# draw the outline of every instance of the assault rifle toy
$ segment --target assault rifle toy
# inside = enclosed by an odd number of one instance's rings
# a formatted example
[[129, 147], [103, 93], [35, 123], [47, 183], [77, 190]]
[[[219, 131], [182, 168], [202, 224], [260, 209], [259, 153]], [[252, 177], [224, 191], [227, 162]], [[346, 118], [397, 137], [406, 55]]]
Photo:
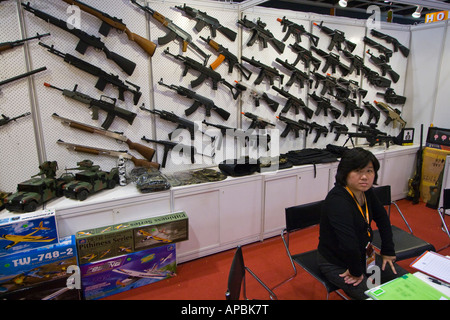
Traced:
[[291, 131], [295, 133], [295, 138], [299, 138], [299, 131], [301, 130], [305, 130], [306, 135], [308, 134], [309, 126], [306, 126], [306, 125], [294, 120], [288, 118], [281, 115], [281, 114], [276, 117], [276, 118], [285, 123], [286, 123], [286, 126], [284, 130], [280, 135], [280, 137], [285, 138]]
[[316, 131], [316, 135], [313, 141], [313, 143], [317, 143], [318, 140], [321, 136], [322, 134], [325, 138], [326, 137], [329, 131], [328, 132], [328, 128], [315, 122], [309, 123], [303, 120], [299, 119], [298, 122], [308, 127], [309, 128], [309, 132], [307, 133], [311, 134], [314, 129]]
[[248, 80], [252, 73], [251, 71], [240, 63], [239, 62], [237, 57], [233, 54], [226, 48], [216, 42], [209, 37], [206, 39], [200, 36], [200, 38], [204, 41], [211, 47], [219, 53], [218, 58], [209, 66], [214, 70], [224, 61], [228, 61], [228, 73], [232, 73], [233, 67], [237, 66], [236, 67], [244, 77], [244, 78]]
[[308, 81], [310, 85], [312, 80], [307, 76], [309, 75], [295, 67], [295, 65], [288, 63], [287, 60], [284, 61], [278, 58], [277, 57], [275, 61], [279, 63], [288, 70], [292, 72], [289, 80], [286, 84], [286, 86], [291, 87], [294, 82], [298, 82], [300, 86], [300, 88], [304, 88], [304, 81]]
[[395, 104], [405, 104], [406, 100], [406, 98], [405, 96], [401, 96], [396, 94], [393, 88], [388, 88], [385, 93], [377, 92], [376, 94], [380, 96], [383, 96], [385, 101], [388, 103]]
[[373, 120], [371, 119], [375, 119], [375, 123], [376, 125], [379, 121], [380, 117], [380, 111], [373, 106], [369, 101], [362, 101], [364, 109], [365, 107], [368, 112], [369, 112], [369, 116], [367, 122], [368, 125]]
[[347, 133], [349, 129], [345, 124], [341, 124], [333, 120], [333, 121], [329, 123], [330, 127], [330, 132], [332, 132], [336, 133], [335, 140], [337, 142], [341, 134], [345, 134]]
[[378, 57], [374, 56], [370, 51], [371, 50], [367, 50], [366, 53], [370, 55], [370, 59], [376, 66], [380, 68], [382, 72], [382, 76], [386, 76], [386, 72], [390, 77], [394, 83], [397, 83], [400, 77], [399, 74], [394, 71], [390, 65], [386, 63], [386, 58], [382, 55]]
[[375, 124], [363, 125], [362, 123], [358, 124], [356, 124], [352, 123], [353, 126], [357, 127], [357, 131], [368, 133], [375, 135], [382, 135], [386, 136], [387, 134], [378, 129], [377, 128], [377, 124]]
[[343, 50], [343, 46], [344, 44], [345, 48], [351, 52], [353, 52], [356, 46], [356, 44], [350, 41], [345, 39], [345, 33], [337, 29], [333, 30], [325, 26], [323, 26], [323, 21], [321, 21], [320, 24], [314, 23], [313, 24], [318, 27], [323, 32], [327, 35], [331, 37], [331, 40], [327, 50], [331, 51], [331, 50], [336, 47], [338, 51], [339, 51]]
[[108, 129], [114, 120], [116, 116], [125, 120], [126, 120], [131, 126], [137, 114], [127, 110], [116, 106], [116, 99], [102, 95], [98, 100], [91, 97], [87, 95], [77, 91], [78, 84], [77, 86], [76, 84], [73, 90], [62, 89], [54, 86], [48, 83], [44, 83], [44, 86], [55, 89], [61, 91], [63, 95], [70, 98], [88, 105], [92, 112], [92, 120], [98, 120], [98, 111], [101, 110], [105, 111], [108, 114], [105, 120], [101, 125], [103, 129]]
[[251, 37], [247, 43], [247, 46], [252, 46], [258, 38], [262, 43], [264, 48], [268, 48], [267, 42], [271, 43], [277, 51], [277, 52], [281, 54], [284, 52], [285, 44], [274, 37], [274, 36], [270, 30], [266, 29], [267, 23], [262, 22], [259, 17], [256, 23], [255, 22], [248, 20], [245, 15], [243, 19], [238, 20], [238, 24], [242, 25], [244, 27], [251, 30], [253, 33]]
[[252, 121], [248, 129], [264, 129], [269, 125], [275, 127], [275, 124], [271, 123], [271, 122], [256, 115], [252, 113], [248, 112], [241, 112], [243, 115], [252, 120]]
[[24, 73], [13, 77], [0, 82], [0, 87], [3, 85], [7, 84], [14, 81], [27, 77], [40, 72], [47, 70], [47, 68], [46, 67], [43, 67]]
[[215, 105], [214, 101], [206, 97], [199, 94], [194, 91], [182, 86], [170, 85], [164, 83], [162, 77], [158, 83], [159, 84], [173, 90], [178, 94], [194, 100], [194, 104], [192, 106], [185, 110], [185, 114], [188, 116], [195, 112], [200, 106], [204, 107], [206, 111], [206, 116], [209, 117], [211, 116], [211, 110], [213, 110], [221, 116], [224, 120], [228, 120], [230, 113], [227, 111]]
[[[178, 60], [183, 62], [184, 66], [183, 77], [185, 77], [190, 68], [199, 72], [200, 72], [200, 76], [196, 79], [190, 82], [192, 89], [198, 86], [202, 83], [208, 78], [212, 80], [212, 89], [217, 91], [218, 87], [218, 82], [222, 83], [229, 88], [231, 92], [234, 99], [237, 99], [240, 93], [238, 90], [229, 83], [217, 72], [188, 57], [180, 55], [175, 55], [169, 52], [169, 48], [164, 49], [164, 54], [168, 54]], [[236, 90], [236, 92], [233, 91]]]
[[107, 58], [115, 62], [123, 71], [129, 75], [132, 75], [136, 65], [135, 63], [109, 50], [101, 40], [100, 38], [90, 35], [83, 31], [79, 29], [73, 27], [69, 27], [66, 21], [56, 18], [44, 12], [34, 8], [30, 7], [29, 2], [26, 5], [22, 3], [24, 10], [28, 11], [47, 22], [52, 24], [70, 33], [75, 36], [80, 40], [75, 50], [83, 55], [85, 53], [88, 47], [92, 47], [96, 49], [104, 52]]
[[340, 85], [345, 86], [348, 91], [349, 95], [351, 92], [353, 98], [357, 98], [358, 95], [362, 97], [363, 99], [367, 95], [368, 91], [359, 87], [359, 85], [357, 81], [349, 79], [346, 79], [341, 77], [337, 79], [337, 83]]
[[226, 126], [218, 124], [211, 123], [206, 121], [207, 120], [203, 120], [202, 123], [208, 126], [211, 126], [216, 128], [220, 130], [221, 134], [222, 135], [218, 136], [217, 145], [217, 150], [220, 150], [223, 141], [223, 137], [227, 135], [227, 133], [233, 132], [234, 133], [239, 133], [235, 135], [237, 136], [240, 135], [245, 135], [245, 133], [243, 130], [236, 128]]
[[15, 47], [24, 45], [25, 42], [35, 39], [39, 39], [39, 40], [43, 37], [49, 36], [50, 34], [51, 33], [47, 33], [45, 34], [41, 34], [43, 35], [37, 34], [36, 36], [23, 39], [19, 40], [6, 42], [0, 43], [0, 52], [2, 52], [11, 49]]
[[391, 80], [383, 77], [377, 72], [372, 70], [364, 65], [363, 70], [363, 74], [367, 79], [368, 82], [373, 85], [379, 87], [386, 87], [386, 88], [391, 86]]
[[319, 41], [319, 37], [309, 32], [307, 32], [303, 25], [300, 25], [293, 22], [283, 17], [282, 19], [278, 18], [277, 17], [277, 21], [281, 23], [282, 27], [282, 31], [286, 33], [283, 39], [281, 40], [284, 42], [288, 39], [291, 34], [293, 34], [295, 38], [295, 43], [297, 43], [301, 42], [301, 36], [303, 35], [308, 37], [314, 46], [317, 46]]
[[280, 89], [274, 86], [272, 86], [272, 88], [283, 96], [288, 99], [284, 107], [281, 111], [281, 113], [285, 113], [289, 111], [292, 107], [295, 109], [295, 114], [299, 114], [299, 109], [302, 109], [305, 115], [308, 119], [311, 119], [313, 115], [314, 111], [307, 107], [303, 100], [294, 96], [288, 92], [283, 89]]
[[73, 120], [67, 118], [61, 117], [57, 114], [53, 112], [52, 117], [61, 121], [65, 125], [80, 130], [94, 134], [102, 135], [116, 140], [120, 142], [125, 142], [131, 150], [135, 150], [145, 158], [149, 161], [151, 161], [155, 152], [155, 150], [144, 145], [137, 143], [133, 142], [130, 140], [120, 132], [115, 132], [96, 127]]
[[211, 37], [216, 37], [216, 31], [218, 31], [228, 38], [230, 41], [235, 41], [237, 34], [236, 32], [220, 24], [219, 20], [211, 16], [206, 13], [194, 8], [188, 6], [187, 7], [185, 3], [183, 6], [176, 6], [174, 7], [182, 11], [191, 19], [193, 19], [197, 22], [194, 28], [198, 32], [202, 31], [205, 26], [209, 26], [211, 34]]
[[29, 111], [18, 116], [11, 118], [3, 114], [1, 114], [2, 118], [0, 118], [0, 127], [5, 125], [13, 121], [15, 121], [20, 118], [25, 117], [31, 114]]
[[278, 77], [280, 81], [280, 84], [283, 84], [283, 81], [284, 75], [280, 74], [278, 70], [274, 68], [264, 64], [259, 61], [255, 60], [253, 56], [252, 59], [245, 58], [247, 57], [241, 56], [242, 60], [247, 62], [256, 67], [260, 69], [259, 75], [258, 76], [256, 80], [255, 78], [254, 84], [256, 85], [260, 84], [266, 76], [269, 80], [270, 85], [274, 85], [274, 77]]
[[[99, 78], [95, 86], [98, 90], [103, 91], [108, 83], [118, 88], [119, 94], [119, 100], [124, 101], [124, 92], [128, 91], [133, 94], [134, 98], [133, 101], [136, 106], [143, 92], [140, 92], [140, 87], [128, 81], [122, 81], [118, 76], [111, 73], [109, 74], [100, 68], [82, 60], [74, 56], [67, 53], [65, 54], [57, 50], [52, 46], [46, 45], [39, 41], [39, 45], [40, 45], [48, 49], [49, 52], [63, 58], [65, 62], [78, 68], [90, 74]], [[134, 90], [125, 84], [126, 83], [135, 88]]]
[[[149, 143], [155, 143], [160, 144], [164, 146], [164, 152], [163, 159], [161, 165], [162, 168], [164, 168], [166, 164], [168, 153], [176, 147], [179, 148], [179, 153], [185, 155], [189, 155], [191, 159], [191, 164], [195, 163], [195, 154], [199, 154], [203, 156], [209, 156], [198, 152], [196, 148], [192, 145], [192, 146], [187, 145], [176, 142], [171, 141], [159, 140], [149, 139], [144, 136], [140, 139]], [[212, 157], [214, 156], [213, 154]]]
[[371, 29], [371, 35], [378, 38], [382, 39], [389, 43], [393, 45], [394, 49], [394, 52], [397, 52], [399, 49], [401, 53], [402, 53], [404, 57], [408, 57], [410, 50], [410, 49], [403, 45], [395, 38], [386, 34], [380, 32], [374, 29]]
[[[173, 135], [174, 131], [179, 134], [179, 129], [184, 129], [188, 130], [190, 134], [191, 140], [194, 140], [195, 131], [199, 130], [198, 125], [194, 122], [184, 118], [178, 116], [172, 112], [167, 111], [163, 110], [156, 110], [158, 109], [152, 110], [146, 108], [142, 105], [140, 109], [160, 116], [160, 118], [164, 120], [169, 121], [178, 125], [176, 129], [168, 134], [169, 139], [172, 140]], [[214, 140], [212, 137], [212, 141]]]
[[60, 139], [56, 143], [66, 146], [70, 150], [78, 152], [93, 154], [98, 155], [105, 155], [113, 157], [118, 157], [122, 156], [124, 159], [131, 160], [134, 164], [134, 165], [138, 167], [153, 168], [159, 169], [160, 165], [158, 163], [149, 161], [144, 159], [138, 159], [133, 156], [126, 151], [119, 151], [103, 149], [99, 148], [80, 145], [65, 142]]
[[182, 51], [186, 53], [188, 45], [199, 54], [204, 58], [204, 65], [206, 65], [209, 59], [210, 55], [208, 55], [202, 50], [194, 43], [191, 35], [180, 27], [173, 23], [173, 21], [164, 16], [160, 13], [154, 10], [147, 6], [143, 6], [134, 0], [130, 1], [137, 6], [142, 10], [146, 12], [168, 29], [169, 31], [166, 36], [158, 38], [158, 45], [164, 45], [176, 39], [179, 39], [182, 45]]
[[332, 114], [335, 119], [337, 119], [341, 115], [341, 111], [330, 104], [330, 99], [323, 97], [319, 96], [318, 97], [314, 91], [312, 94], [307, 95], [317, 103], [317, 108], [315, 114], [316, 115], [318, 115], [323, 111], [324, 116], [328, 116], [328, 109]]
[[251, 97], [254, 101], [256, 107], [259, 107], [260, 103], [260, 99], [261, 100], [265, 101], [270, 108], [275, 112], [276, 112], [279, 105], [280, 104], [276, 101], [270, 98], [265, 91], [259, 90], [254, 86], [241, 82], [235, 81], [236, 83], [236, 87], [241, 91], [245, 91], [248, 89]]
[[313, 72], [312, 75], [316, 80], [315, 87], [313, 88], [317, 89], [321, 83], [323, 85], [320, 94], [323, 95], [326, 93], [334, 94], [337, 83], [337, 79], [329, 74], [325, 75], [325, 76], [320, 74], [316, 72]]
[[314, 68], [313, 72], [320, 68], [321, 62], [321, 60], [313, 56], [311, 51], [306, 49], [302, 47], [296, 43], [292, 44], [290, 44], [290, 46], [293, 51], [297, 53], [297, 57], [293, 64], [295, 67], [300, 60], [304, 63], [304, 64], [306, 68], [308, 68], [312, 65]]
[[354, 99], [346, 98], [341, 98], [335, 95], [334, 95], [329, 94], [337, 99], [337, 101], [338, 101], [344, 105], [345, 109], [342, 115], [345, 117], [347, 116], [350, 111], [351, 116], [353, 117], [355, 116], [355, 112], [360, 116], [364, 113], [364, 109], [361, 108], [357, 105], [355, 100]]
[[385, 61], [388, 62], [389, 62], [389, 60], [392, 56], [393, 55], [393, 51], [385, 47], [379, 43], [371, 39], [366, 36], [364, 36], [363, 41], [365, 44], [377, 50], [385, 56]]
[[332, 73], [336, 73], [336, 67], [339, 67], [340, 70], [344, 76], [348, 75], [350, 70], [350, 68], [341, 63], [339, 55], [336, 54], [331, 52], [328, 53], [320, 49], [315, 47], [311, 47], [311, 50], [317, 53], [317, 54], [325, 59], [325, 64], [323, 68], [322, 67], [322, 72], [326, 73], [331, 65], [331, 67]]
[[341, 52], [343, 53], [344, 57], [345, 57], [351, 61], [351, 63], [349, 67], [349, 71], [348, 74], [352, 74], [356, 69], [356, 74], [359, 75], [360, 75], [362, 70], [364, 66], [364, 62], [363, 58], [357, 55], [353, 55], [352, 53], [346, 50], [342, 50]]
[[123, 22], [122, 19], [108, 15], [108, 14], [99, 10], [79, 1], [75, 0], [61, 0], [69, 4], [78, 6], [81, 10], [92, 15], [96, 17], [102, 21], [99, 31], [99, 33], [106, 37], [110, 33], [111, 28], [115, 28], [117, 30], [121, 32], [125, 32], [129, 40], [134, 42], [137, 44], [146, 52], [152, 57], [156, 49], [156, 44], [151, 41], [132, 32], [128, 28]]
[[392, 121], [393, 123], [393, 128], [396, 128], [398, 123], [399, 124], [401, 129], [403, 129], [406, 125], [406, 121], [400, 116], [401, 112], [399, 109], [394, 109], [388, 105], [382, 102], [376, 101], [374, 101], [375, 105], [388, 117], [385, 121], [385, 125], [389, 125]]

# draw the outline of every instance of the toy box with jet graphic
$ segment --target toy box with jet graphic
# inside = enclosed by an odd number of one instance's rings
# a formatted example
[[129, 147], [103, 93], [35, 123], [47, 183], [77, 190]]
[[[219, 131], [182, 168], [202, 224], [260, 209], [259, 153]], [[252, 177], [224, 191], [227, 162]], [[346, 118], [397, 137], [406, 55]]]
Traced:
[[59, 240], [55, 212], [52, 208], [40, 211], [18, 215], [16, 214], [0, 219], [0, 257], [11, 254], [53, 244], [57, 244]]
[[176, 253], [175, 244], [170, 244], [131, 253], [109, 259], [87, 264], [81, 266], [82, 286], [83, 297], [87, 300], [96, 300], [101, 298], [146, 285], [165, 279], [170, 278], [176, 275]]
[[69, 292], [66, 281], [72, 275], [68, 271], [69, 266], [77, 266], [77, 260], [75, 240], [75, 236], [70, 236], [60, 239], [58, 244], [38, 248], [1, 257], [0, 272], [0, 299], [62, 299], [70, 297], [70, 299], [76, 298], [79, 294], [76, 289]]
[[79, 261], [80, 265], [114, 257], [117, 256], [167, 244], [174, 243], [188, 239], [188, 218], [185, 212], [177, 212], [168, 214], [114, 225], [76, 232], [76, 238]]

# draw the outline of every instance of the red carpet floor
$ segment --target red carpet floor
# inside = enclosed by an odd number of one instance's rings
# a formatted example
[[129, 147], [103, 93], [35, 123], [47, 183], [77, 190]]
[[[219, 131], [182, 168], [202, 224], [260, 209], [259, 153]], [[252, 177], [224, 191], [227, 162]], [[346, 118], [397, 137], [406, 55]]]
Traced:
[[[104, 300], [224, 300], [229, 270], [234, 253], [234, 249], [184, 263], [179, 265], [176, 277], [105, 298]], [[271, 288], [292, 274], [292, 269], [281, 239], [277, 236], [263, 241], [243, 246], [243, 251], [245, 263], [258, 277]], [[448, 237], [441, 229], [441, 223], [436, 209], [427, 208], [423, 202], [415, 205], [406, 200], [399, 200], [397, 203], [407, 220], [415, 235], [433, 244], [437, 250], [447, 245], [450, 241]], [[298, 276], [274, 291], [279, 300], [319, 300], [326, 299], [326, 291], [322, 285], [303, 270], [299, 269]], [[298, 232], [291, 237], [290, 249], [293, 254], [317, 248], [318, 238], [318, 226]], [[268, 293], [251, 277], [247, 276], [247, 296], [251, 299], [269, 299]], [[407, 231], [408, 229], [393, 205], [391, 211], [391, 220], [393, 224]], [[399, 265], [411, 272], [416, 272], [409, 265], [413, 259], [398, 262]], [[343, 300], [335, 293], [331, 293], [329, 300]], [[445, 255], [450, 255], [450, 248], [446, 248], [438, 253]]]

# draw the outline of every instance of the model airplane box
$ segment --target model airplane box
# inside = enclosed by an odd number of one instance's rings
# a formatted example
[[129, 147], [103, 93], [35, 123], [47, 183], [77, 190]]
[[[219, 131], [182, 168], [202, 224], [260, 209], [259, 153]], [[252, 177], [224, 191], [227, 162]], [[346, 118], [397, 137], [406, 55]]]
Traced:
[[176, 275], [176, 249], [174, 243], [132, 253], [108, 259], [83, 265], [81, 267], [82, 290], [84, 299], [89, 300], [96, 300], [108, 296], [146, 285], [172, 277]]
[[76, 237], [79, 261], [80, 265], [118, 256], [167, 244], [174, 243], [188, 239], [188, 218], [185, 212], [177, 212], [169, 214], [113, 225], [77, 232]]
[[75, 236], [69, 236], [61, 239], [58, 244], [47, 246], [5, 256], [1, 257], [0, 270], [0, 299], [27, 299], [31, 300], [40, 299], [79, 299], [79, 292], [75, 289], [70, 290], [67, 285], [67, 279], [73, 274], [68, 272], [69, 266], [77, 266], [77, 258], [75, 240]]
[[0, 218], [0, 257], [11, 254], [53, 244], [57, 244], [59, 240], [57, 228], [55, 211], [51, 208], [50, 209], [23, 214], [16, 214]]

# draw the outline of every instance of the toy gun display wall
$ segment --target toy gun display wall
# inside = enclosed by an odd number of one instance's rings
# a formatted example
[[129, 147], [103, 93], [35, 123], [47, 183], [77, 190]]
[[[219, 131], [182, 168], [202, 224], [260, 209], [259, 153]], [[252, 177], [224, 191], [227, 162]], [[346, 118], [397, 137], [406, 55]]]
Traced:
[[57, 143], [66, 146], [70, 150], [78, 152], [87, 153], [97, 155], [105, 155], [113, 157], [118, 157], [122, 156], [124, 159], [131, 160], [134, 164], [134, 165], [138, 167], [153, 168], [159, 169], [160, 165], [158, 163], [145, 160], [146, 159], [138, 159], [131, 155], [125, 151], [120, 151], [110, 150], [93, 147], [86, 146], [75, 144], [65, 142], [61, 140], [58, 140]]
[[255, 22], [248, 20], [245, 15], [243, 19], [238, 20], [238, 24], [239, 24], [246, 28], [251, 30], [253, 32], [251, 37], [247, 43], [247, 46], [252, 46], [258, 38], [262, 43], [264, 48], [268, 47], [267, 43], [270, 42], [274, 47], [280, 54], [284, 52], [285, 44], [274, 37], [274, 36], [270, 30], [266, 29], [267, 23], [262, 22], [259, 17], [256, 23]]
[[[70, 98], [88, 105], [92, 112], [92, 120], [98, 120], [98, 111], [101, 110], [105, 111], [108, 114], [105, 120], [101, 125], [104, 129], [108, 129], [114, 120], [116, 116], [125, 120], [131, 125], [136, 117], [136, 113], [127, 110], [116, 106], [116, 99], [112, 98], [102, 95], [99, 99], [95, 99], [87, 95], [77, 91], [77, 86], [76, 84], [73, 90], [62, 89], [47, 83], [44, 83], [44, 86], [55, 89], [61, 91], [63, 95]], [[113, 102], [106, 101], [108, 100]]]
[[15, 121], [20, 118], [27, 116], [31, 114], [29, 111], [18, 116], [11, 118], [3, 114], [1, 114], [2, 118], [0, 118], [0, 127], [5, 125], [13, 121]]
[[75, 50], [80, 53], [84, 54], [89, 46], [104, 52], [107, 58], [115, 62], [123, 71], [129, 75], [132, 75], [136, 65], [135, 63], [109, 50], [101, 40], [100, 38], [90, 35], [83, 31], [74, 27], [70, 28], [66, 21], [56, 18], [42, 11], [33, 8], [28, 4], [22, 4], [24, 10], [28, 11], [47, 22], [52, 24], [66, 31], [79, 38], [80, 40]]
[[20, 46], [24, 45], [25, 42], [35, 39], [39, 39], [39, 40], [43, 37], [49, 36], [51, 34], [49, 33], [48, 33], [40, 35], [38, 33], [36, 36], [14, 41], [12, 41], [0, 43], [0, 53], [18, 46]]
[[214, 101], [191, 90], [187, 88], [182, 86], [170, 85], [163, 83], [163, 79], [160, 79], [159, 84], [173, 90], [178, 94], [194, 100], [194, 104], [192, 106], [185, 110], [185, 114], [188, 116], [195, 112], [200, 106], [204, 107], [206, 111], [206, 116], [209, 117], [211, 116], [211, 110], [213, 110], [218, 114], [225, 120], [228, 120], [230, 113], [227, 111], [215, 105]]
[[156, 44], [151, 41], [132, 32], [128, 28], [123, 22], [122, 19], [108, 15], [108, 14], [99, 10], [79, 1], [75, 0], [62, 0], [69, 4], [78, 6], [81, 10], [90, 14], [96, 17], [102, 21], [99, 31], [99, 33], [106, 37], [109, 33], [112, 27], [121, 32], [125, 32], [129, 40], [134, 42], [138, 45], [152, 57], [156, 49]]
[[236, 87], [241, 91], [245, 91], [248, 89], [250, 93], [251, 98], [254, 100], [256, 108], [260, 105], [260, 100], [261, 100], [265, 101], [270, 108], [275, 112], [277, 109], [279, 105], [279, 103], [269, 97], [266, 92], [258, 89], [255, 86], [247, 84], [243, 82], [234, 81], [236, 82]]
[[[65, 62], [78, 68], [79, 69], [89, 73], [94, 76], [99, 77], [95, 87], [101, 91], [103, 91], [108, 83], [114, 86], [118, 89], [119, 93], [118, 99], [124, 101], [124, 92], [128, 91], [134, 95], [133, 103], [136, 105], [140, 99], [142, 92], [140, 92], [140, 87], [128, 81], [123, 81], [116, 75], [103, 71], [102, 69], [82, 60], [72, 55], [67, 53], [65, 54], [57, 50], [53, 46], [49, 46], [39, 42], [39, 46], [40, 45], [48, 49], [49, 52], [54, 54], [64, 59]], [[125, 84], [126, 83], [135, 88], [134, 90]]]
[[163, 15], [147, 6], [144, 6], [138, 3], [134, 0], [130, 1], [141, 9], [149, 14], [156, 20], [169, 30], [166, 36], [158, 38], [158, 45], [164, 45], [176, 39], [179, 39], [182, 45], [182, 51], [186, 53], [188, 45], [194, 50], [201, 55], [204, 59], [204, 65], [206, 65], [209, 59], [210, 55], [208, 55], [195, 44], [192, 40], [192, 36], [187, 32], [175, 24], [169, 19], [164, 16]]
[[277, 21], [281, 23], [282, 27], [282, 31], [287, 33], [286, 34], [282, 40], [284, 43], [289, 37], [292, 33], [295, 37], [295, 43], [297, 43], [301, 42], [301, 36], [303, 35], [308, 37], [314, 46], [317, 46], [319, 41], [319, 37], [311, 33], [307, 32], [303, 25], [300, 25], [293, 22], [283, 17], [282, 19], [278, 18], [277, 17]]
[[313, 24], [318, 27], [323, 32], [327, 35], [331, 37], [331, 40], [327, 50], [331, 51], [331, 50], [336, 47], [338, 51], [344, 50], [343, 46], [345, 46], [345, 48], [351, 52], [353, 52], [356, 46], [356, 44], [350, 41], [345, 39], [345, 33], [337, 29], [333, 30], [325, 26], [323, 26], [323, 21], [321, 21], [320, 24], [314, 23]]
[[183, 6], [176, 6], [174, 7], [182, 11], [191, 19], [196, 20], [195, 31], [199, 32], [207, 25], [210, 29], [211, 33], [211, 37], [216, 37], [216, 31], [218, 31], [228, 38], [230, 41], [235, 41], [237, 34], [236, 32], [220, 24], [219, 20], [211, 16], [206, 13], [194, 8], [188, 6], [187, 7], [185, 3]]
[[151, 161], [155, 152], [155, 150], [141, 144], [133, 142], [121, 133], [111, 131], [96, 127], [73, 120], [67, 118], [61, 117], [57, 114], [53, 112], [52, 117], [61, 121], [64, 125], [68, 125], [69, 127], [73, 128], [87, 132], [104, 136], [114, 139], [121, 142], [125, 142], [131, 150], [135, 150], [145, 158], [149, 161]]
[[12, 82], [29, 76], [46, 70], [48, 69], [46, 67], [43, 67], [24, 73], [13, 77], [2, 81], [0, 83], [0, 87], [3, 85], [7, 84]]
[[211, 47], [219, 53], [218, 58], [211, 64], [211, 68], [214, 70], [224, 61], [228, 61], [228, 73], [232, 73], [233, 67], [237, 66], [236, 67], [244, 77], [244, 78], [248, 80], [252, 73], [251, 71], [240, 63], [236, 55], [232, 54], [229, 50], [208, 37], [207, 39], [200, 36], [200, 38], [204, 41]]
[[266, 65], [256, 60], [255, 60], [253, 56], [252, 59], [249, 59], [243, 56], [242, 55], [242, 60], [247, 62], [256, 67], [260, 69], [260, 72], [257, 78], [256, 80], [255, 78], [254, 84], [257, 85], [261, 83], [264, 78], [268, 78], [269, 80], [270, 85], [274, 85], [274, 78], [277, 77], [280, 79], [280, 84], [284, 83], [283, 82], [284, 75], [280, 74], [278, 70], [272, 67]]

